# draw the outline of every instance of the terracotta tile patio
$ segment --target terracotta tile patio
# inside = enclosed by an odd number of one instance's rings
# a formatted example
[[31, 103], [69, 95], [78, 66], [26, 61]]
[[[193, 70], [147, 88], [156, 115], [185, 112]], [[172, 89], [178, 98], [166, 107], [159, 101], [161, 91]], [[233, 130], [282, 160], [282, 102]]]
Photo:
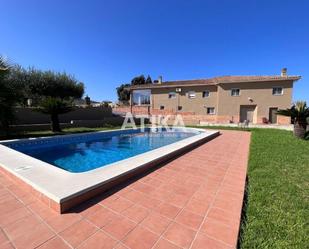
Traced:
[[249, 132], [222, 131], [222, 135], [174, 160], [123, 185], [91, 200], [77, 207], [65, 214], [60, 215], [22, 189], [18, 188], [14, 182], [5, 176], [0, 174], [0, 248], [102, 248], [163, 249], [192, 248], [196, 249], [236, 248], [244, 192], [250, 136]]

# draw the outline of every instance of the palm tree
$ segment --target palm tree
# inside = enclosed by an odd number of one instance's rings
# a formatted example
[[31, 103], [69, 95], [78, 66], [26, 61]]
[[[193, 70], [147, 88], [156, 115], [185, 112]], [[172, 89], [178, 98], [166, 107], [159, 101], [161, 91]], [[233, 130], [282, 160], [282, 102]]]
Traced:
[[307, 107], [307, 105], [305, 101], [297, 101], [292, 107], [285, 110], [278, 110], [277, 114], [285, 116], [290, 116], [292, 119], [294, 123], [294, 134], [296, 137], [304, 139], [305, 137], [307, 125], [307, 121], [309, 117], [309, 107]]

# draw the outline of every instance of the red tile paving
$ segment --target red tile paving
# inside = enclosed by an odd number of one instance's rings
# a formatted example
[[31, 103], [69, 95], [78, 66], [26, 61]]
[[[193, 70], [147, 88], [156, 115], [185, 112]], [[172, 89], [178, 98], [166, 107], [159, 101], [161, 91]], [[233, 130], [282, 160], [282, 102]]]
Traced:
[[182, 248], [189, 248], [196, 234], [196, 231], [186, 226], [178, 224], [179, 223], [173, 222], [167, 229], [167, 231], [163, 234], [163, 238]]
[[186, 248], [199, 249], [215, 248], [227, 249], [236, 248], [245, 183], [250, 136], [248, 132], [223, 131], [221, 135], [213, 140], [140, 177], [106, 193], [78, 206], [68, 213], [60, 215], [22, 189], [6, 176], [0, 173], [0, 248], [99, 248], [138, 249], [182, 249]]

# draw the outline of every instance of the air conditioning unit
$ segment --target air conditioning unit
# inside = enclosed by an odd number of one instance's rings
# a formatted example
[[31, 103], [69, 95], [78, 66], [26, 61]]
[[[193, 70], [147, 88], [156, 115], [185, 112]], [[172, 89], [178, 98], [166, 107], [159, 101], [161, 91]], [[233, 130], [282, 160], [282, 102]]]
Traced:
[[181, 92], [182, 89], [180, 88], [176, 88], [176, 92]]

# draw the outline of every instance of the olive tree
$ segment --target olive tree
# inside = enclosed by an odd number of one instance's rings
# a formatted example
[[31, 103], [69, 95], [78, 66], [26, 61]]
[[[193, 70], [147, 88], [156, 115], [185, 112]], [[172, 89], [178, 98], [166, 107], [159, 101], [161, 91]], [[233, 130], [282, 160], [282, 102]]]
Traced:
[[50, 115], [51, 125], [51, 130], [54, 132], [60, 132], [61, 130], [59, 122], [59, 114], [63, 114], [72, 111], [73, 107], [73, 100], [77, 98], [81, 98], [84, 93], [84, 84], [78, 81], [72, 76], [65, 73], [58, 73], [51, 71], [43, 71], [32, 69], [29, 72], [29, 86], [28, 84], [29, 93], [37, 100], [38, 104], [37, 111]]

